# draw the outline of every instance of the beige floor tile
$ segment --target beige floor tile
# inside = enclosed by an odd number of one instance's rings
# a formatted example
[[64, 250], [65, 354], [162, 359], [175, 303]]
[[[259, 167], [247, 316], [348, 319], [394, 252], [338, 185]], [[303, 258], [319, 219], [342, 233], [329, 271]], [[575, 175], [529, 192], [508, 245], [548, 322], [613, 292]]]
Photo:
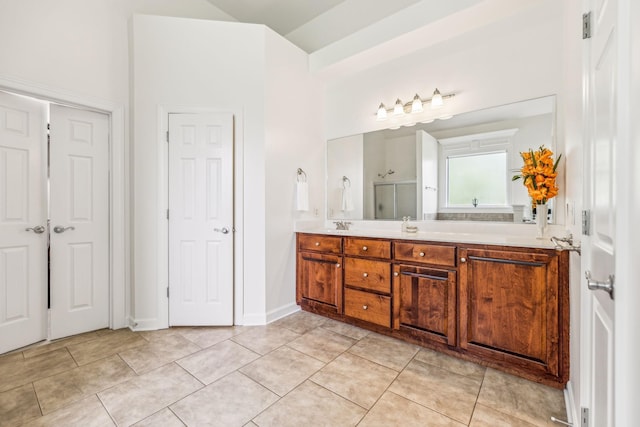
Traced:
[[150, 416], [133, 425], [136, 427], [181, 427], [186, 426], [170, 409], [166, 408]]
[[355, 340], [359, 340], [367, 336], [370, 332], [364, 329], [342, 322], [331, 319], [327, 319], [327, 320], [322, 326], [322, 328], [327, 329], [335, 333], [346, 336]]
[[67, 346], [68, 350], [79, 365], [84, 365], [109, 356], [113, 355], [131, 348], [138, 347], [148, 342], [140, 335], [127, 329], [121, 329], [116, 331], [102, 335], [97, 339], [77, 344]]
[[205, 384], [209, 384], [257, 359], [259, 355], [232, 341], [224, 341], [213, 346], [207, 348], [177, 361], [177, 363]]
[[135, 372], [139, 374], [147, 372], [191, 354], [200, 351], [200, 347], [178, 334], [166, 334], [161, 336], [157, 335], [153, 336], [148, 343], [138, 347], [133, 348], [120, 352], [119, 355]]
[[200, 426], [241, 427], [262, 411], [278, 400], [278, 396], [239, 372], [234, 372], [176, 403], [170, 407], [175, 414], [189, 426]]
[[249, 423], [245, 424], [246, 425], [242, 427], [259, 427], [256, 424], [251, 421]]
[[470, 377], [481, 381], [483, 379], [486, 368], [480, 365], [428, 349], [422, 349], [416, 354], [415, 359], [441, 368], [457, 374]]
[[206, 348], [228, 339], [246, 330], [246, 328], [239, 326], [232, 326], [228, 327], [190, 327], [170, 328], [176, 330], [176, 332], [197, 345], [202, 348]]
[[42, 354], [71, 345], [94, 340], [100, 336], [94, 331], [52, 341], [44, 341], [24, 350], [23, 353], [25, 358], [33, 357]]
[[559, 419], [566, 420], [566, 411], [564, 403], [563, 391], [538, 384], [491, 369], [487, 369], [478, 400], [478, 403], [516, 417], [536, 425], [545, 426], [558, 426], [549, 420], [553, 416]]
[[358, 427], [387, 427], [391, 426], [414, 427], [462, 427], [467, 426], [405, 398], [390, 392], [386, 392], [367, 414]]
[[351, 348], [349, 352], [384, 366], [400, 371], [405, 367], [418, 351], [419, 347], [401, 341], [393, 338], [373, 333], [370, 333]]
[[389, 388], [390, 391], [429, 408], [464, 424], [469, 423], [480, 388], [481, 381], [453, 373], [426, 363], [414, 360], [405, 368]]
[[257, 353], [264, 355], [298, 338], [300, 335], [288, 329], [270, 325], [262, 327], [247, 328], [247, 330], [231, 338], [231, 340], [244, 346]]
[[204, 386], [176, 364], [169, 364], [143, 375], [129, 380], [99, 393], [98, 396], [107, 410], [118, 425], [129, 425], [139, 421], [159, 411], [165, 407], [174, 403]]
[[367, 409], [371, 408], [398, 375], [397, 371], [372, 362], [349, 353], [345, 353], [339, 356], [311, 378], [312, 381], [353, 402]]
[[6, 391], [0, 393], [0, 427], [11, 426], [16, 426], [31, 419], [42, 416], [32, 384], [27, 384], [10, 390]]
[[309, 381], [306, 381], [252, 420], [260, 427], [298, 427], [302, 426], [325, 427], [354, 426], [359, 422], [366, 412], [363, 408]]
[[535, 425], [512, 416], [479, 404], [476, 405], [470, 425], [470, 427], [537, 427]]
[[9, 390], [18, 386], [22, 385], [75, 368], [77, 365], [65, 347], [48, 353], [26, 359], [14, 357], [11, 362], [0, 364], [0, 392]]
[[35, 382], [34, 386], [43, 414], [47, 414], [55, 410], [127, 380], [135, 376], [135, 373], [119, 356], [115, 355]]
[[283, 346], [245, 366], [240, 371], [278, 395], [283, 396], [290, 391], [303, 382], [324, 366], [323, 362], [295, 350], [287, 346]]
[[97, 397], [94, 395], [53, 412], [28, 423], [29, 427], [48, 427], [53, 426], [76, 427], [101, 427], [116, 426], [111, 418]]
[[322, 326], [327, 320], [327, 318], [311, 313], [303, 311], [299, 311], [276, 321], [271, 325], [287, 328], [301, 335], [306, 333], [315, 328]]
[[22, 351], [17, 351], [15, 352], [7, 353], [0, 356], [0, 372], [2, 372], [3, 366], [16, 363], [17, 362], [23, 362], [24, 360], [24, 356]]
[[337, 334], [325, 329], [317, 328], [301, 336], [288, 345], [297, 350], [324, 362], [328, 362], [347, 350], [356, 342], [354, 339], [341, 335]]

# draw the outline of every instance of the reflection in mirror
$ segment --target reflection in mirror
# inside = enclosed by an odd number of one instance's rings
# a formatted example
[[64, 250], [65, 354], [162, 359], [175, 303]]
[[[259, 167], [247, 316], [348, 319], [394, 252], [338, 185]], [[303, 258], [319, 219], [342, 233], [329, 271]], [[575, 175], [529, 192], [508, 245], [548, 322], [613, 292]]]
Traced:
[[[462, 114], [450, 119], [392, 130], [382, 130], [331, 140], [327, 143], [327, 198], [329, 219], [398, 220], [405, 216], [420, 220], [431, 219], [531, 222], [534, 214], [528, 195], [521, 182], [512, 183], [511, 177], [518, 172], [522, 164], [520, 152], [544, 145], [554, 150], [555, 114], [555, 95]], [[344, 185], [343, 177], [348, 177], [351, 184], [347, 190]]]

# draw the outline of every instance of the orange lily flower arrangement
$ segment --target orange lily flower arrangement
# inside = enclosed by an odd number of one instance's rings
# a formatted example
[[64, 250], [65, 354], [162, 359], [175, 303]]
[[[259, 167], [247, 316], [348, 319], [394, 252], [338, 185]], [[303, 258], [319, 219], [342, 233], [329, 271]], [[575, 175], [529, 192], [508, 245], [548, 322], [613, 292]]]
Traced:
[[558, 194], [558, 188], [556, 185], [557, 167], [562, 155], [559, 155], [555, 163], [552, 157], [554, 153], [543, 145], [537, 151], [521, 152], [520, 154], [524, 161], [524, 165], [521, 169], [521, 174], [512, 177], [512, 181], [523, 178], [523, 183], [526, 187], [529, 195], [535, 204], [543, 204]]

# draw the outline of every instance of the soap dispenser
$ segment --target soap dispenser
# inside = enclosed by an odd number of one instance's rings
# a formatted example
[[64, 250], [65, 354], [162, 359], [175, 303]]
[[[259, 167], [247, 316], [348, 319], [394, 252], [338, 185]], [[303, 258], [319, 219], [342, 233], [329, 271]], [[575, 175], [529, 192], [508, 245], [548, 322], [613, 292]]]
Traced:
[[406, 232], [407, 230], [408, 222], [410, 218], [409, 216], [404, 216], [402, 219], [403, 221], [401, 225], [401, 232]]

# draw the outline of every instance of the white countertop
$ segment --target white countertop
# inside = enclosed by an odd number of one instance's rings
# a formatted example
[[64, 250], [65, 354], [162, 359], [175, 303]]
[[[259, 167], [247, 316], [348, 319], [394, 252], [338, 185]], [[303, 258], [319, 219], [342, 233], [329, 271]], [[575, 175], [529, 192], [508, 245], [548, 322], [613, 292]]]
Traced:
[[349, 230], [336, 230], [333, 223], [324, 224], [316, 222], [302, 223], [296, 223], [295, 231], [308, 233], [343, 236], [364, 237], [457, 243], [482, 244], [549, 249], [555, 249], [555, 244], [549, 240], [551, 236], [561, 237], [565, 235], [565, 229], [561, 226], [550, 226], [545, 239], [538, 239], [535, 235], [535, 226], [527, 224], [511, 224], [453, 221], [431, 221], [413, 222], [409, 224], [417, 226], [420, 230], [416, 233], [400, 232], [400, 222], [359, 221], [352, 223]]

